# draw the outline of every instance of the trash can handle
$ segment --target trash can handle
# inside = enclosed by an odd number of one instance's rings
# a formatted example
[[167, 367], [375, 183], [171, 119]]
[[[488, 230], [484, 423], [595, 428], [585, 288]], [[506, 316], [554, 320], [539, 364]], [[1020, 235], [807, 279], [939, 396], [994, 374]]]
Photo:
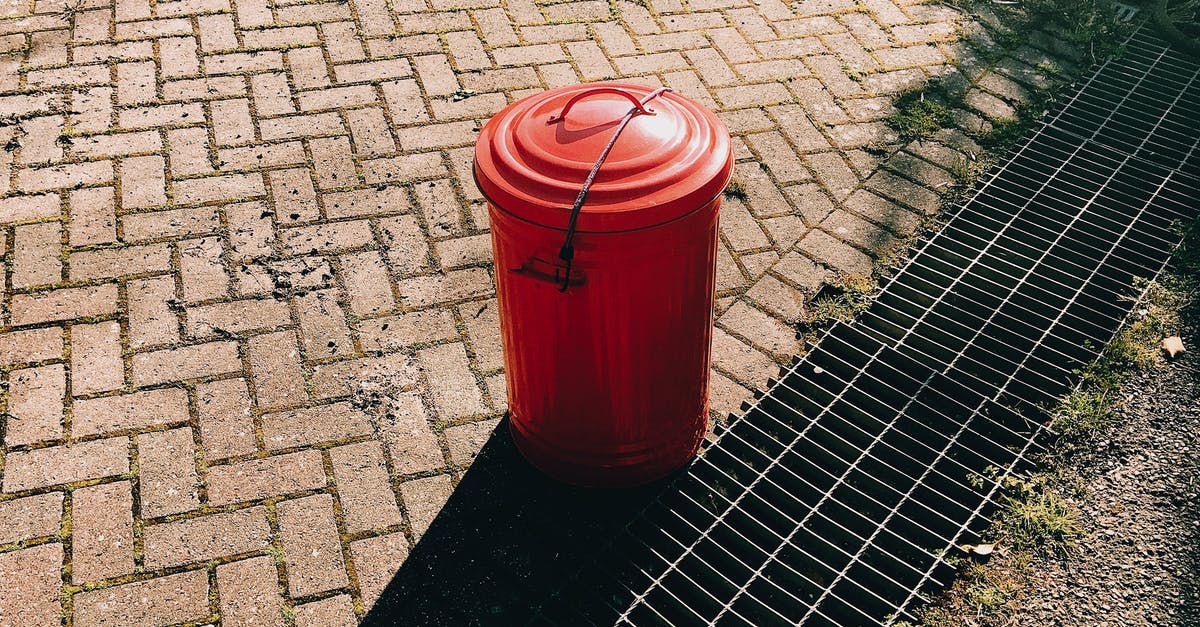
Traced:
[[567, 101], [559, 115], [550, 119], [549, 123], [563, 121], [570, 108], [582, 98], [599, 93], [611, 93], [620, 94], [635, 104], [624, 116], [593, 166], [583, 184], [571, 209], [565, 241], [558, 254], [559, 258], [565, 262], [565, 270], [559, 292], [565, 292], [569, 286], [571, 269], [574, 254], [573, 239], [579, 214], [595, 178], [619, 136], [631, 120], [638, 114], [653, 115], [653, 111], [644, 107], [647, 103], [665, 92], [673, 90], [665, 87], [659, 88], [639, 100], [632, 94], [626, 91], [614, 88], [603, 87], [581, 92]]
[[578, 101], [591, 96], [599, 94], [613, 94], [622, 96], [629, 100], [634, 106], [637, 113], [647, 115], [655, 115], [653, 110], [645, 108], [644, 105], [650, 98], [650, 97], [643, 101], [639, 101], [636, 96], [626, 91], [617, 88], [609, 87], [599, 87], [578, 93], [567, 101], [558, 115], [550, 118], [547, 123], [554, 123], [565, 120], [566, 116], [569, 111]]

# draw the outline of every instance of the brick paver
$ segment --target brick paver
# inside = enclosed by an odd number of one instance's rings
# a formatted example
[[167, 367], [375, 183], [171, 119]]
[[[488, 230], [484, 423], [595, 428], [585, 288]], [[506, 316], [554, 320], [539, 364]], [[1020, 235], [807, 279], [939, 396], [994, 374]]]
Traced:
[[795, 328], [814, 292], [837, 274], [862, 274], [937, 208], [937, 192], [975, 145], [959, 130], [901, 148], [883, 119], [893, 111], [890, 96], [961, 66], [964, 108], [955, 118], [968, 130], [1011, 112], [1013, 103], [1050, 80], [1035, 67], [1047, 54], [1029, 48], [988, 68], [983, 54], [954, 39], [967, 20], [948, 7], [905, 0], [554, 1], [211, 0], [183, 1], [8, 2], [0, 12], [0, 299], [0, 581], [21, 583], [0, 590], [0, 625], [74, 625], [252, 624], [339, 625], [361, 618], [432, 521], [506, 408], [486, 209], [471, 177], [471, 147], [481, 124], [503, 106], [536, 91], [577, 81], [616, 78], [669, 86], [716, 109], [732, 130], [744, 200], [730, 198], [722, 214], [712, 404], [715, 416], [729, 413], [803, 347]]

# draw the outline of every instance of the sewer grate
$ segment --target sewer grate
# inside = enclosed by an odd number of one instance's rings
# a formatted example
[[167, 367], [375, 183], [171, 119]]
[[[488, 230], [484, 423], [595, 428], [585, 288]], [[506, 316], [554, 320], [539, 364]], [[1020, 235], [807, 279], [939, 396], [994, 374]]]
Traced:
[[[1043, 448], [1045, 410], [1073, 385], [1073, 370], [1093, 360], [1128, 315], [1135, 279], [1156, 277], [1179, 238], [1173, 222], [1197, 215], [1197, 123], [1200, 119], [1200, 68], [1142, 29], [1131, 39], [1123, 57], [1105, 63], [1030, 139], [1025, 140], [883, 288], [876, 301], [854, 324], [836, 324], [814, 349], [785, 370], [691, 467], [682, 473], [589, 564], [541, 607], [534, 624], [622, 625], [860, 625], [912, 619], [911, 609], [956, 575], [944, 557], [958, 544], [980, 542], [1004, 475], [1029, 468], [1029, 459]], [[998, 480], [974, 481], [988, 468], [1002, 469]]]

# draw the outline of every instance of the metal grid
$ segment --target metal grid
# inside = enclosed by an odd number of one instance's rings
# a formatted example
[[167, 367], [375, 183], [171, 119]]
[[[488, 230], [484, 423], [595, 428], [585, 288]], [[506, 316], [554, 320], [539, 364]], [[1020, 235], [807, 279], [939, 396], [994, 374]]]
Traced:
[[[928, 588], [947, 584], [956, 572], [943, 557], [959, 543], [978, 542], [1004, 475], [1026, 468], [1032, 454], [1043, 449], [1044, 410], [1072, 386], [1071, 371], [1095, 358], [1128, 313], [1134, 278], [1157, 276], [1178, 238], [1171, 221], [1194, 216], [1200, 183], [1194, 176], [1200, 116], [1199, 66], [1172, 53], [1150, 34], [1138, 33], [1121, 59], [1104, 64], [1043, 127], [1020, 147], [885, 286], [875, 303], [854, 325], [836, 325], [816, 348], [786, 370], [653, 505], [636, 517], [600, 556], [545, 604], [534, 623], [568, 625], [783, 625], [858, 625], [908, 619]], [[975, 481], [989, 467], [1002, 469], [999, 480]]]

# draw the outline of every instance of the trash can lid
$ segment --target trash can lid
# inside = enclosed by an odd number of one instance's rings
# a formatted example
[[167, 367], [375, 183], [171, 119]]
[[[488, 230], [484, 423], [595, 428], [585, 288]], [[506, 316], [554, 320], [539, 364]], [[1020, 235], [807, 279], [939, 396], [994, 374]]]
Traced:
[[[517, 217], [546, 227], [566, 229], [570, 210], [583, 183], [619, 123], [636, 101], [653, 92], [651, 87], [625, 83], [587, 83], [558, 88], [524, 98], [499, 112], [484, 126], [476, 144], [474, 172], [477, 184], [488, 201]], [[620, 135], [594, 181], [578, 219], [578, 231], [607, 232], [645, 228], [675, 219], [703, 206], [720, 194], [729, 182], [733, 165], [729, 133], [724, 124], [709, 110], [673, 92], [664, 92], [645, 105], [653, 114], [636, 114]], [[559, 117], [569, 100], [577, 97], [564, 118]], [[632, 93], [632, 99], [615, 91]]]

